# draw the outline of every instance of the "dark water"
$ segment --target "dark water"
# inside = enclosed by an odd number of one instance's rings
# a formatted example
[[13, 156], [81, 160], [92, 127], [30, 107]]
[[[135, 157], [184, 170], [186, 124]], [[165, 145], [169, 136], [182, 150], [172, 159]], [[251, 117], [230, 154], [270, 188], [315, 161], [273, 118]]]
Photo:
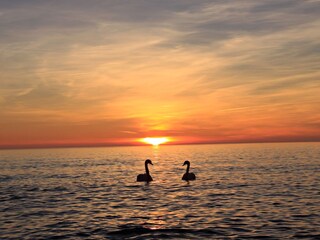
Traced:
[[[179, 146], [162, 146], [157, 149], [150, 147], [86, 148], [27, 150], [8, 150], [0, 151], [0, 190], [0, 239], [190, 239], [320, 239], [320, 143], [292, 143], [290, 144], [254, 144]], [[144, 172], [143, 162], [147, 158], [151, 158], [154, 164], [151, 168], [151, 173], [155, 181], [148, 184], [136, 182], [136, 175]], [[197, 176], [198, 180], [188, 183], [180, 180], [186, 168], [181, 166], [185, 159], [191, 160], [191, 169]]]

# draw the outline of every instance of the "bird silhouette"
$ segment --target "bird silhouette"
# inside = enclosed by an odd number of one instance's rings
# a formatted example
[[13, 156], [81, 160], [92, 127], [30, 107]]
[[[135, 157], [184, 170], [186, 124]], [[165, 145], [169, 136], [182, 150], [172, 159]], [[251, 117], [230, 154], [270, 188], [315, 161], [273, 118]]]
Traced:
[[149, 164], [153, 165], [152, 161], [149, 159], [148, 158], [145, 162], [145, 169], [146, 173], [144, 174], [139, 174], [137, 177], [137, 181], [140, 182], [148, 182], [153, 181], [153, 180], [149, 172], [148, 165]]
[[187, 159], [187, 162], [186, 160], [182, 166], [187, 165], [186, 173], [183, 175], [182, 180], [190, 181], [191, 180], [196, 180], [196, 178], [195, 174], [191, 172], [190, 174], [189, 171], [190, 167], [190, 163]]

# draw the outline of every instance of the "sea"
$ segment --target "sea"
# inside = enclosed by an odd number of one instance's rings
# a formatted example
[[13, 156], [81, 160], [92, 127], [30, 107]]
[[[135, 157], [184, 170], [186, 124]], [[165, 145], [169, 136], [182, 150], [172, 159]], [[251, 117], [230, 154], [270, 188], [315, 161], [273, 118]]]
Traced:
[[[0, 240], [16, 239], [161, 239], [320, 239], [320, 143], [258, 143], [256, 144], [229, 144], [160, 146], [76, 148], [0, 150]], [[137, 174], [144, 173], [144, 163], [145, 159], [151, 159], [154, 165], [149, 168], [154, 181], [148, 183], [136, 181]], [[188, 159], [191, 163], [190, 171], [196, 175], [196, 180], [188, 182], [180, 180], [187, 169], [181, 164]]]

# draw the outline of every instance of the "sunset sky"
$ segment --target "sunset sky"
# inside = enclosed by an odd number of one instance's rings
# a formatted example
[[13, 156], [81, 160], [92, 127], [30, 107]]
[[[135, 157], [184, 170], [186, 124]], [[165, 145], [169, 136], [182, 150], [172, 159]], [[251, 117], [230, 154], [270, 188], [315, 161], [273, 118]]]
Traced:
[[267, 142], [272, 141], [320, 141], [320, 0], [270, 0], [266, 1], [248, 0], [241, 1], [213, 0], [62, 0], [51, 1], [38, 0], [0, 0], [0, 147], [76, 145], [118, 145], [139, 143], [137, 139], [147, 137], [171, 137], [173, 143]]

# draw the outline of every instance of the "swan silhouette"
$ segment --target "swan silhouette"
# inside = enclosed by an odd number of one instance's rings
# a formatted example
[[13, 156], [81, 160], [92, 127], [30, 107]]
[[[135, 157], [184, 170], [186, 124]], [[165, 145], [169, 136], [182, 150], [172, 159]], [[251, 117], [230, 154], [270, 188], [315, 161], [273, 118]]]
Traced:
[[144, 174], [139, 174], [137, 177], [137, 181], [140, 182], [148, 182], [153, 181], [153, 180], [149, 172], [148, 165], [149, 164], [153, 165], [150, 159], [147, 159], [145, 162], [145, 169], [146, 173]]
[[187, 159], [187, 162], [186, 160], [182, 166], [187, 165], [186, 173], [183, 175], [182, 180], [186, 180], [187, 181], [192, 180], [196, 180], [196, 177], [194, 173], [189, 173], [190, 165], [190, 163]]

